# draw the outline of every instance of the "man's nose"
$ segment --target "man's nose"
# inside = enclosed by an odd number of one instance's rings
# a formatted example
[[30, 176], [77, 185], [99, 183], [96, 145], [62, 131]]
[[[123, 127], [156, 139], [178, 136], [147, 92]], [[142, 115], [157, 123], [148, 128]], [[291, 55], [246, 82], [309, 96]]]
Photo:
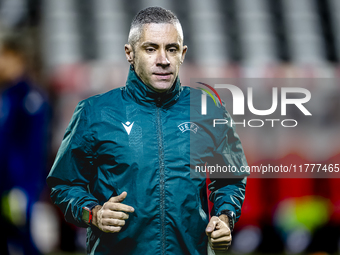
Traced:
[[161, 50], [158, 52], [157, 61], [157, 65], [163, 66], [167, 66], [170, 65], [170, 62], [168, 58], [167, 54], [165, 50]]

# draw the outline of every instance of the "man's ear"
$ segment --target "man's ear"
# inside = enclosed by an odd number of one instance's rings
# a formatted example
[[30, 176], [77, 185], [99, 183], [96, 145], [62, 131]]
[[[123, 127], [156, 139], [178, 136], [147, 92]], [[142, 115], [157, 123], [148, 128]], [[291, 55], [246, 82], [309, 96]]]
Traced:
[[127, 59], [130, 64], [134, 64], [134, 54], [132, 46], [129, 44], [125, 44], [125, 54]]
[[182, 64], [185, 58], [185, 57], [188, 47], [185, 45], [184, 44], [182, 52], [181, 61], [180, 63]]

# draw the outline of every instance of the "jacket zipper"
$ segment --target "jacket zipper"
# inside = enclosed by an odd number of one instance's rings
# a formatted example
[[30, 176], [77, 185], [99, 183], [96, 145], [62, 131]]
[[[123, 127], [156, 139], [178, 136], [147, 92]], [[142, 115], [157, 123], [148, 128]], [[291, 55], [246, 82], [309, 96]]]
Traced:
[[161, 124], [161, 112], [160, 107], [157, 107], [157, 120], [158, 138], [159, 158], [159, 163], [160, 179], [159, 183], [160, 187], [160, 215], [161, 225], [160, 229], [161, 233], [161, 254], [165, 254], [165, 241], [166, 243], [165, 228], [165, 200], [164, 179], [165, 179], [164, 166], [164, 157], [163, 138]]

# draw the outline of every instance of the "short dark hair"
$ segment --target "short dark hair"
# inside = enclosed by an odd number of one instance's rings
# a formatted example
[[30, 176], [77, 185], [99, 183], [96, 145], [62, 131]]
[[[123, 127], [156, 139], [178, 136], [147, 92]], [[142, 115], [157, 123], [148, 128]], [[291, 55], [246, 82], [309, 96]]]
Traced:
[[174, 13], [169, 10], [159, 7], [148, 7], [138, 12], [131, 24], [131, 27], [138, 25], [146, 24], [151, 23], [169, 23], [178, 22], [178, 19]]
[[[178, 19], [174, 13], [161, 7], [148, 7], [138, 12], [136, 16], [134, 18], [131, 24], [129, 36], [128, 41], [130, 45], [134, 46], [137, 41], [139, 40], [140, 36], [141, 29], [144, 24], [157, 23], [168, 23], [176, 25], [177, 25], [178, 23], [181, 28], [180, 23]], [[181, 35], [183, 39], [183, 34], [181, 31]]]
[[17, 33], [6, 33], [0, 40], [0, 45], [3, 50], [19, 55], [24, 56], [27, 52], [27, 47], [25, 38], [19, 34]]

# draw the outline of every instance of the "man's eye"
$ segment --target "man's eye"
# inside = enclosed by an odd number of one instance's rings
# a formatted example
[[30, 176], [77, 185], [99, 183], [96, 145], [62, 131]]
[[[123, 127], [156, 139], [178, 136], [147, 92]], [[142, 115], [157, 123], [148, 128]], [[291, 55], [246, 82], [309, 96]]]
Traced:
[[155, 51], [155, 49], [153, 48], [146, 48], [146, 51], [150, 53]]
[[175, 48], [169, 48], [168, 51], [172, 53], [178, 52], [177, 51], [177, 49]]

